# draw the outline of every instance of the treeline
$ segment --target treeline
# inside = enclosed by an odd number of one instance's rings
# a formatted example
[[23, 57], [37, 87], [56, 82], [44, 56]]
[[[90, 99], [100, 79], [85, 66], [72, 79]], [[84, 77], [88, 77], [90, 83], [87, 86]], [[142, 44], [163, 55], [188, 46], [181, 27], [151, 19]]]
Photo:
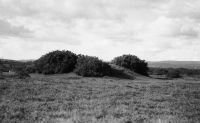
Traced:
[[125, 55], [114, 58], [111, 62], [105, 62], [101, 60], [97, 57], [84, 55], [75, 55], [77, 54], [70, 52], [72, 51], [61, 51], [57, 50], [57, 51], [50, 52], [44, 55], [37, 60], [32, 63], [33, 64], [28, 64], [25, 69], [30, 73], [54, 74], [61, 73], [65, 73], [74, 72], [79, 75], [84, 76], [93, 76], [97, 77], [108, 76], [117, 76], [116, 73], [119, 74], [119, 71], [113, 69], [110, 65], [110, 63], [115, 64], [119, 66], [121, 66], [143, 75], [148, 76], [148, 67], [147, 62], [138, 58], [137, 56], [133, 55]]

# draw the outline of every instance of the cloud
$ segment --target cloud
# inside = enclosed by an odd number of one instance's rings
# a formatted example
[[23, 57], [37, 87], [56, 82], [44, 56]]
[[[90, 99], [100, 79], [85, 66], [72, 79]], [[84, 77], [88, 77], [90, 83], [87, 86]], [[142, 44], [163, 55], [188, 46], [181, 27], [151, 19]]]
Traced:
[[[109, 60], [118, 55], [126, 53], [132, 53], [148, 60], [168, 59], [161, 55], [165, 55], [174, 52], [179, 59], [182, 58], [178, 49], [184, 50], [181, 48], [188, 48], [190, 54], [194, 53], [191, 47], [200, 47], [198, 43], [200, 30], [199, 11], [200, 5], [199, 1], [195, 0], [187, 1], [189, 0], [0, 0], [0, 27], [0, 38], [3, 42], [4, 48], [10, 50], [11, 55], [8, 56], [19, 59], [16, 55], [25, 52], [27, 53], [22, 58], [30, 57], [37, 58], [43, 53], [57, 49], [62, 49], [71, 50], [77, 53], [81, 53], [85, 54], [98, 56], [105, 60]], [[3, 52], [3, 49], [0, 49], [1, 55], [6, 57], [8, 53]], [[13, 49], [8, 49], [9, 45], [15, 48]], [[191, 57], [187, 55], [184, 59], [191, 58]], [[16, 56], [12, 55], [15, 50], [19, 51], [14, 53]], [[35, 52], [34, 49], [38, 49]]]
[[31, 31], [30, 30], [25, 28], [22, 26], [15, 26], [8, 22], [8, 21], [0, 19], [0, 28], [1, 26], [0, 31], [0, 36], [12, 36], [21, 37], [25, 37], [29, 35], [30, 32], [31, 34]]
[[189, 19], [170, 18], [163, 16], [160, 17], [149, 25], [149, 32], [147, 33], [154, 34], [156, 36], [176, 37], [193, 38], [198, 38], [200, 32], [200, 28], [199, 24]]
[[83, 0], [30, 0], [26, 1], [20, 0], [1, 0], [0, 3], [0, 11], [1, 11], [0, 15], [6, 17], [14, 17], [18, 16], [29, 17], [38, 17], [42, 18], [53, 19], [70, 20], [82, 18], [83, 19], [90, 19], [117, 20], [121, 20], [130, 15], [130, 14], [134, 14], [141, 10], [142, 11], [159, 9], [162, 5], [168, 1], [169, 0], [122, 0], [124, 1], [118, 0]]
[[168, 9], [167, 16], [173, 18], [189, 18], [199, 22], [200, 18], [200, 9], [199, 4], [200, 6], [200, 1], [196, 0], [189, 0], [191, 1], [185, 0], [171, 0], [171, 1], [167, 9]]

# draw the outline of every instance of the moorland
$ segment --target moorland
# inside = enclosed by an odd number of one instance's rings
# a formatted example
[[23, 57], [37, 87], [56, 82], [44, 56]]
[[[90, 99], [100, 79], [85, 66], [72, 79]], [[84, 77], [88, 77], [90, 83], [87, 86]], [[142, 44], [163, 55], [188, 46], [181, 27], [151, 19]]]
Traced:
[[177, 69], [167, 68], [148, 68], [147, 63], [133, 55], [126, 55], [117, 57], [110, 63], [104, 62], [95, 57], [71, 54], [70, 52], [64, 52], [56, 51], [45, 55], [35, 61], [25, 61], [1, 60], [0, 65], [0, 119], [0, 123], [196, 123], [200, 122], [200, 70], [196, 69], [185, 69], [181, 68]]

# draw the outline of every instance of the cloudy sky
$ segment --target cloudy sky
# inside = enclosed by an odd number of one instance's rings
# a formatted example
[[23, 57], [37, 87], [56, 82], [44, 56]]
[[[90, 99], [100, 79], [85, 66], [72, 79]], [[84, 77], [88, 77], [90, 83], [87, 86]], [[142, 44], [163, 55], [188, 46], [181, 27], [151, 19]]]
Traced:
[[13, 59], [36, 59], [47, 52], [58, 49], [61, 50], [69, 50], [78, 54], [80, 53], [99, 57], [104, 60], [110, 60], [114, 57], [124, 54], [133, 54], [138, 56], [142, 59], [153, 61], [166, 60], [200, 60], [200, 0], [0, 0], [0, 58]]

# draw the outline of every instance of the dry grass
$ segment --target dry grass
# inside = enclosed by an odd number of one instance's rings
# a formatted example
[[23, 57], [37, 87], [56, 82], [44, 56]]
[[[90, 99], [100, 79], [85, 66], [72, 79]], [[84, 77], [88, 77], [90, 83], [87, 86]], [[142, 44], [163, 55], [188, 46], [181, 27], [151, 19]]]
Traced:
[[112, 78], [86, 78], [77, 76], [73, 74], [55, 75], [47, 76], [34, 74], [31, 78], [22, 80], [9, 78], [9, 79], [0, 80], [0, 123], [34, 123], [32, 122], [40, 123], [189, 123], [200, 122], [200, 81], [196, 80], [190, 80], [190, 81], [182, 79], [174, 80], [159, 80], [141, 77], [135, 80], [131, 80]]

